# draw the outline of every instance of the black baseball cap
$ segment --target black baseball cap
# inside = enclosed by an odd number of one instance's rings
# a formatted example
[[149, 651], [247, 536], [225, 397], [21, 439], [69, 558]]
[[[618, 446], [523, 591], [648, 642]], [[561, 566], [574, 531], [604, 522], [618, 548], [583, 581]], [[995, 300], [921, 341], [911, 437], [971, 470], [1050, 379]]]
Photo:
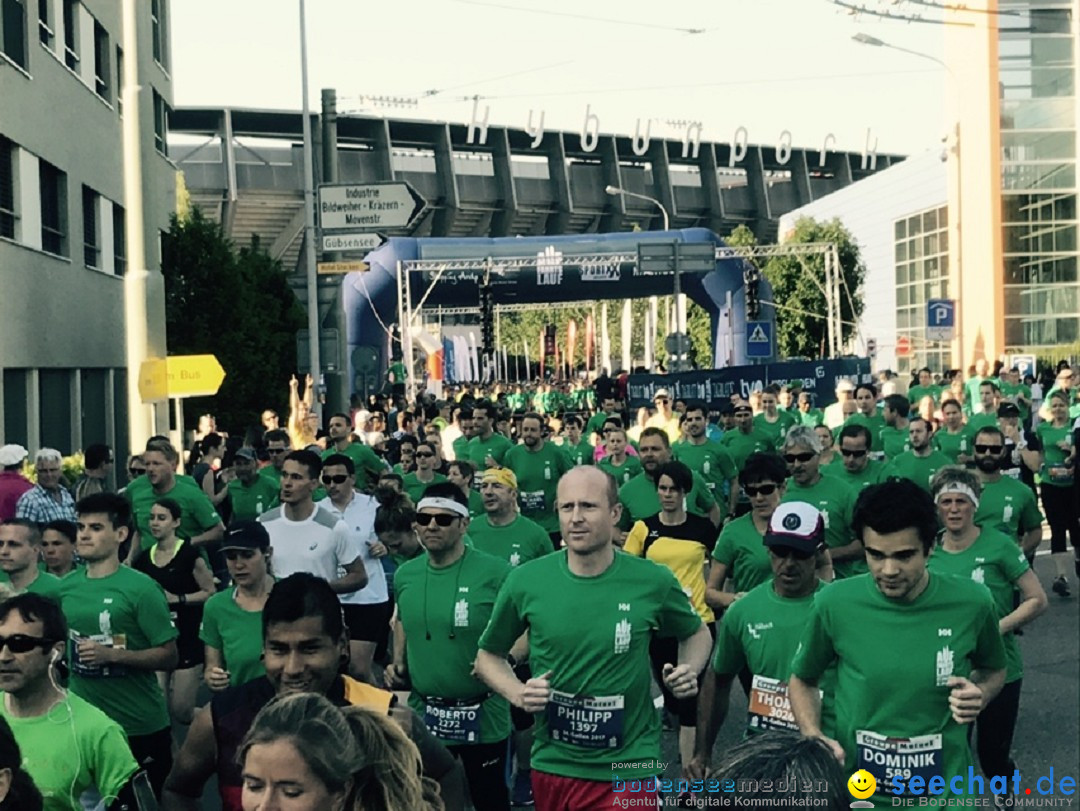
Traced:
[[997, 416], [1000, 418], [1020, 418], [1020, 412], [1018, 406], [1010, 402], [1003, 402], [999, 404], [997, 411]]
[[236, 548], [245, 549], [257, 549], [266, 550], [270, 545], [270, 539], [266, 529], [260, 522], [253, 520], [235, 522], [226, 531], [225, 536], [221, 544], [222, 549]]

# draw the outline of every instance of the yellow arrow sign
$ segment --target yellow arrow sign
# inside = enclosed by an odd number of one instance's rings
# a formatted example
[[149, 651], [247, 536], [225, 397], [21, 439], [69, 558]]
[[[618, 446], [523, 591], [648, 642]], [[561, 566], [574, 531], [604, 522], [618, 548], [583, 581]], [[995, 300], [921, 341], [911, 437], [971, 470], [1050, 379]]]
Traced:
[[317, 268], [318, 274], [340, 274], [354, 272], [365, 272], [369, 270], [369, 265], [361, 261], [341, 261], [339, 262], [321, 262], [317, 264]]
[[214, 355], [190, 355], [147, 360], [141, 365], [139, 379], [139, 392], [145, 403], [168, 399], [216, 395], [225, 377], [225, 371]]

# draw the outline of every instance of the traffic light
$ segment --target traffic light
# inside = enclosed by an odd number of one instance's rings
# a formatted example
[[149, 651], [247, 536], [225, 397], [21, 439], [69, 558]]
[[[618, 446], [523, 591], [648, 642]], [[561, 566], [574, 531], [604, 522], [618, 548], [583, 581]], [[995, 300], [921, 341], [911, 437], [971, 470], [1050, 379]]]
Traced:
[[758, 297], [759, 291], [760, 273], [756, 267], [748, 261], [744, 261], [744, 285], [746, 308], [746, 316], [748, 320], [754, 320], [758, 318], [760, 311], [760, 303]]
[[481, 334], [484, 352], [488, 354], [495, 352], [494, 307], [490, 286], [486, 281], [480, 285], [479, 298], [481, 321]]

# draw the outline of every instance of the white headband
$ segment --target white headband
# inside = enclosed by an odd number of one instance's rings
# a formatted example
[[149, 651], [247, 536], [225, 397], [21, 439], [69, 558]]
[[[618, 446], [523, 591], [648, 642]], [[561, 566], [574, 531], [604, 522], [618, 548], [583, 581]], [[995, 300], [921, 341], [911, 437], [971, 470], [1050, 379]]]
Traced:
[[452, 499], [441, 497], [423, 497], [417, 506], [418, 511], [428, 508], [447, 510], [465, 518], [469, 518], [469, 511], [467, 507]]
[[939, 500], [944, 494], [954, 493], [963, 495], [969, 499], [976, 508], [979, 506], [979, 499], [971, 488], [967, 485], [960, 482], [950, 482], [941, 487], [936, 496], [935, 500]]

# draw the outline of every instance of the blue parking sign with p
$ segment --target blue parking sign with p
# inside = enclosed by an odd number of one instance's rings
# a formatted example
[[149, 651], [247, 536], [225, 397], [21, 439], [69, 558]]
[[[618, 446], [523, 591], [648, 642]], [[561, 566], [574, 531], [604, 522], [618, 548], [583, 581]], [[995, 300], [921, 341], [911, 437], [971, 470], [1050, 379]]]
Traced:
[[948, 299], [931, 299], [927, 301], [926, 324], [926, 338], [930, 341], [952, 341], [955, 337], [955, 321], [956, 313], [954, 300]]

